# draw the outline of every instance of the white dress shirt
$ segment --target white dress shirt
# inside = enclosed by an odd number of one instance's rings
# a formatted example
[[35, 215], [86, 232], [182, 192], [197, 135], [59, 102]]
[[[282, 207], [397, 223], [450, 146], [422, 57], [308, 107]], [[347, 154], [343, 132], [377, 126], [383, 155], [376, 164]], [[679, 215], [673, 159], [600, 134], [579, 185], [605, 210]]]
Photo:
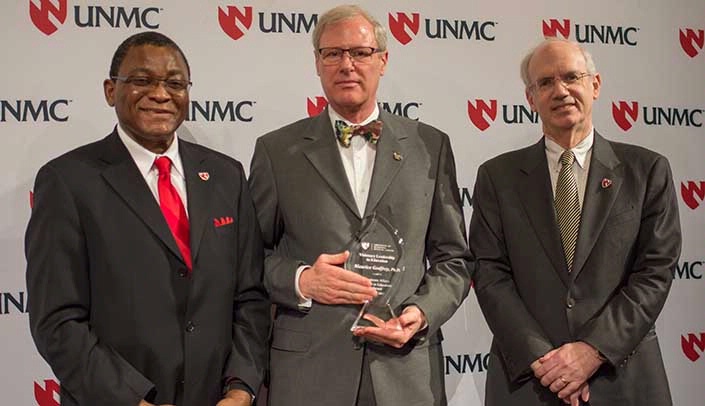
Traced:
[[[575, 156], [575, 160], [571, 168], [577, 181], [580, 207], [582, 211], [589, 170], [590, 162], [594, 140], [594, 129], [592, 129], [586, 138], [581, 141], [578, 145], [571, 149]], [[548, 166], [554, 198], [559, 174], [561, 168], [560, 157], [565, 150], [557, 143], [548, 137], [545, 137], [545, 148]]]
[[118, 136], [125, 146], [146, 182], [155, 199], [159, 204], [158, 179], [158, 170], [154, 164], [155, 159], [162, 156], [168, 157], [172, 161], [171, 176], [171, 181], [182, 201], [188, 217], [188, 206], [185, 179], [183, 166], [178, 149], [178, 139], [175, 133], [171, 144], [163, 154], [156, 154], [142, 146], [126, 134], [119, 124], [117, 127]]

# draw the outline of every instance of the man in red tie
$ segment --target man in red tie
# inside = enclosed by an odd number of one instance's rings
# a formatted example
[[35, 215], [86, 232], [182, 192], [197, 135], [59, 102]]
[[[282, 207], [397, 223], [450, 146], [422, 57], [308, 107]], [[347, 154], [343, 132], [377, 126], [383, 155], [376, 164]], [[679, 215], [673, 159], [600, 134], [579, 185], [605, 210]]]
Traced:
[[27, 283], [31, 332], [38, 349], [61, 382], [61, 404], [94, 406], [203, 405], [234, 406], [250, 405], [262, 380], [265, 368], [269, 325], [269, 302], [262, 284], [262, 241], [241, 164], [232, 158], [178, 138], [175, 131], [185, 119], [189, 103], [190, 71], [184, 54], [172, 40], [154, 31], [129, 36], [116, 50], [104, 88], [107, 103], [115, 108], [119, 123], [108, 137], [66, 153], [43, 166], [36, 177], [32, 215], [26, 234]]

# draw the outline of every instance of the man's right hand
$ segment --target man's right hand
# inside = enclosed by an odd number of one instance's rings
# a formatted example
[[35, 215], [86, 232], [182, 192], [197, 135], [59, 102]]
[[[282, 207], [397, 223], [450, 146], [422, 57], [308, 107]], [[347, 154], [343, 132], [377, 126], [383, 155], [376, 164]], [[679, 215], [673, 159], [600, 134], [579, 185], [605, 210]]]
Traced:
[[324, 304], [360, 304], [373, 299], [378, 294], [373, 287], [370, 280], [354, 272], [348, 271], [341, 267], [350, 255], [348, 251], [335, 254], [321, 254], [312, 266], [301, 273], [299, 281], [299, 288], [303, 296]]

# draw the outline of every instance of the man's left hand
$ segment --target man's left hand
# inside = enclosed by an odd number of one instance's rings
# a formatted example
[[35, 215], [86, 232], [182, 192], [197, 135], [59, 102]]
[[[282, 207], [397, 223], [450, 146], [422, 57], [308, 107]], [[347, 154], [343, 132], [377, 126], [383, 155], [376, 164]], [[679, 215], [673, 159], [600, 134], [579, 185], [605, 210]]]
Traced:
[[559, 398], [564, 400], [575, 393], [582, 391], [583, 385], [595, 372], [603, 362], [595, 348], [585, 342], [572, 342], [562, 346], [549, 352], [538, 360], [542, 363], [534, 370], [536, 378], [540, 379], [541, 384], [557, 394]]
[[239, 389], [233, 389], [228, 391], [225, 397], [215, 405], [218, 406], [251, 406], [253, 398], [247, 391]]
[[365, 319], [371, 321], [375, 326], [357, 328], [353, 333], [356, 336], [379, 342], [396, 348], [400, 348], [406, 344], [426, 323], [425, 317], [422, 311], [416, 306], [412, 305], [405, 308], [399, 317], [385, 321], [369, 313], [364, 315]]

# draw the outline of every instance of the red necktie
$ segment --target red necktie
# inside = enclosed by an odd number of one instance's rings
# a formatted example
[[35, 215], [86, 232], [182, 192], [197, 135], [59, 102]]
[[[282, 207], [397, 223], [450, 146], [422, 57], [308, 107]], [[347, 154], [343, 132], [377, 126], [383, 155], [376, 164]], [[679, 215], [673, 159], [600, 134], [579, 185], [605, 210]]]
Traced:
[[184, 205], [170, 179], [171, 165], [171, 160], [165, 156], [161, 156], [154, 161], [159, 173], [158, 178], [158, 190], [160, 207], [178, 246], [188, 270], [192, 271], [189, 230], [189, 224]]

